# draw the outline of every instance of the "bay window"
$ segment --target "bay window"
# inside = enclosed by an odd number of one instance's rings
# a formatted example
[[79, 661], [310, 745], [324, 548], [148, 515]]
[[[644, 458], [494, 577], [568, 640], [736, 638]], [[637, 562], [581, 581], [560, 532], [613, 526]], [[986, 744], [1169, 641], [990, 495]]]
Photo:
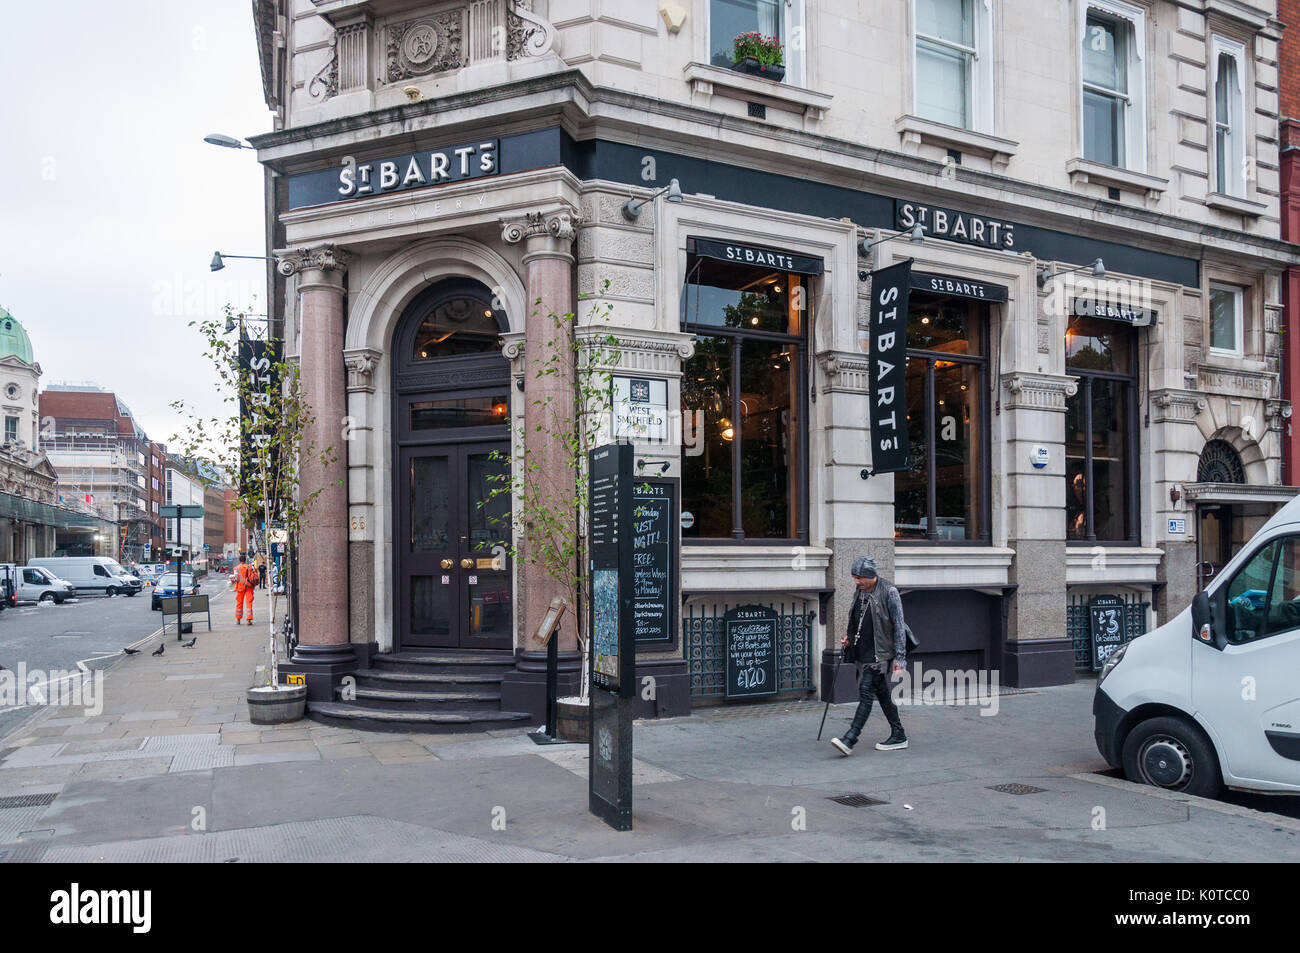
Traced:
[[1081, 100], [1083, 157], [1090, 161], [1137, 171], [1145, 171], [1145, 137], [1144, 15], [1141, 9], [1115, 0], [1092, 0], [1081, 6]]
[[985, 394], [987, 390], [987, 305], [965, 299], [914, 292], [910, 295], [907, 338], [907, 419], [911, 467], [895, 474], [895, 539], [940, 542], [989, 540], [988, 448]]
[[806, 391], [806, 329], [811, 299], [805, 275], [689, 254], [682, 329], [697, 336], [694, 356], [684, 363], [681, 400], [685, 449], [683, 460], [682, 511], [694, 518], [683, 523], [683, 539], [748, 540], [806, 540], [806, 448], [804, 395]]
[[1066, 336], [1066, 370], [1079, 381], [1077, 392], [1066, 400], [1066, 537], [1069, 542], [1136, 542], [1137, 523], [1136, 332], [1124, 324], [1099, 318], [1071, 317]]

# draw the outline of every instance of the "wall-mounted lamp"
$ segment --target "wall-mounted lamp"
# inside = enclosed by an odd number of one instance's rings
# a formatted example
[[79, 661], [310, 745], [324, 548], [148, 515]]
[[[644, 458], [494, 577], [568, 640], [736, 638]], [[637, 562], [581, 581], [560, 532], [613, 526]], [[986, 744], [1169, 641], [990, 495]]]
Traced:
[[1107, 273], [1102, 259], [1098, 258], [1093, 263], [1064, 271], [1053, 275], [1048, 267], [1040, 268], [1037, 275], [1037, 283], [1040, 288], [1045, 287], [1053, 278], [1074, 273], [1090, 270], [1094, 278], [1104, 278]]
[[204, 136], [203, 141], [213, 145], [235, 149], [253, 149], [254, 147], [244, 144], [242, 140], [231, 136], [219, 133], [214, 133]]
[[210, 263], [210, 271], [215, 272], [221, 270], [225, 267], [225, 263], [224, 259], [230, 258], [264, 260], [270, 260], [268, 256], [253, 256], [224, 254], [216, 251]]
[[636, 221], [643, 207], [652, 202], [660, 195], [666, 194], [666, 200], [670, 202], [679, 203], [683, 202], [683, 194], [678, 179], [673, 178], [666, 187], [655, 192], [645, 199], [629, 199], [622, 207], [622, 215], [629, 221]]
[[869, 243], [863, 238], [858, 245], [860, 257], [868, 257], [871, 248], [907, 233], [909, 243], [922, 243], [925, 237], [923, 227], [918, 223], [910, 229], [904, 229]]

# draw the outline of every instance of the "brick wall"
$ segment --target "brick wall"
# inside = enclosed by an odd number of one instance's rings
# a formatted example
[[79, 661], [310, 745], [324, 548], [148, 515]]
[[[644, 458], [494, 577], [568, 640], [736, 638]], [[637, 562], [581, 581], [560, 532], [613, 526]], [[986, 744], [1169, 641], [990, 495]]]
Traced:
[[[1300, 0], [1279, 0], [1279, 18], [1286, 26], [1279, 53], [1280, 116], [1300, 120]], [[1285, 125], [1283, 131], [1283, 148], [1288, 146], [1300, 148], [1300, 127], [1293, 123]]]

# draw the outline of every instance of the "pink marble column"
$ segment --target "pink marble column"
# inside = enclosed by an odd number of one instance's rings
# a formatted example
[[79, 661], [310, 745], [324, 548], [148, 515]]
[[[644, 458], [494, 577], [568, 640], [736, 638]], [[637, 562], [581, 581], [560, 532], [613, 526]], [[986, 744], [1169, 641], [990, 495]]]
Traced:
[[342, 277], [348, 261], [347, 253], [332, 246], [320, 246], [282, 256], [279, 267], [282, 274], [298, 274], [301, 387], [311, 417], [302, 442], [314, 449], [300, 465], [300, 492], [304, 495], [320, 491], [306, 512], [297, 550], [298, 586], [298, 644], [293, 663], [346, 663], [353, 660], [348, 629], [347, 449], [341, 438], [346, 408], [343, 350], [344, 292]]
[[[574, 425], [574, 376], [568, 341], [573, 329], [573, 259], [571, 248], [578, 218], [576, 212], [568, 209], [550, 213], [534, 213], [523, 221], [508, 223], [503, 233], [507, 241], [524, 241], [527, 295], [527, 311], [525, 315], [524, 428], [525, 479], [556, 512], [575, 513], [575, 475], [555, 434]], [[535, 653], [540, 647], [530, 640], [554, 597], [570, 594], [544, 567], [523, 560], [519, 567], [519, 604], [522, 608], [518, 648]], [[576, 620], [567, 617], [561, 627], [559, 650], [564, 653], [577, 651]], [[555, 373], [539, 375], [539, 367], [555, 367]], [[527, 554], [528, 542], [526, 525], [521, 545]], [[558, 349], [562, 358], [553, 364], [547, 362]]]

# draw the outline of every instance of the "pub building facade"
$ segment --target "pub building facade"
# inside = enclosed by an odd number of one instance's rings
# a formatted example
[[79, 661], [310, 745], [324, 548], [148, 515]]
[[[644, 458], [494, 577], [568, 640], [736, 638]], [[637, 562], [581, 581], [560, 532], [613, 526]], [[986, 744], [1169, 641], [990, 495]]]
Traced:
[[[1097, 607], [1115, 607], [1127, 639], [1173, 616], [1291, 492], [1280, 486], [1281, 437], [1291, 412], [1279, 391], [1279, 277], [1300, 255], [1278, 235], [1277, 13], [1273, 2], [886, 0], [877, 24], [815, 0], [687, 0], [670, 4], [545, 0], [257, 0], [254, 5], [263, 82], [276, 130], [250, 139], [267, 171], [274, 310], [315, 412], [318, 444], [342, 443], [340, 460], [302, 476], [319, 493], [299, 552], [298, 649], [285, 672], [306, 672], [317, 716], [414, 722], [456, 709], [430, 681], [403, 706], [391, 674], [489, 672], [501, 717], [544, 709], [545, 648], [530, 639], [559, 587], [502, 543], [509, 507], [491, 488], [529, 459], [543, 463], [535, 479], [568, 480], [536, 426], [538, 407], [572, 408], [573, 374], [538, 374], [554, 316], [575, 313], [578, 337], [612, 334], [618, 342], [610, 433], [634, 440], [638, 472], [664, 503], [655, 526], [669, 535], [637, 652], [639, 674], [655, 676], [641, 713], [668, 716], [746, 696], [851, 695], [853, 673], [834, 666], [852, 592], [848, 566], [868, 554], [900, 589], [925, 668], [994, 669], [1009, 686], [1059, 685], [1090, 669]], [[887, 394], [872, 381], [872, 272], [910, 260], [903, 387]], [[761, 605], [775, 621], [760, 686], [731, 684], [727, 612]], [[729, 69], [729, 37], [754, 28], [790, 43], [782, 81]], [[872, 405], [888, 397], [908, 438], [905, 467], [874, 472]], [[569, 619], [559, 626], [562, 693], [576, 689], [579, 651]], [[347, 673], [365, 673], [353, 701], [330, 701]]]

